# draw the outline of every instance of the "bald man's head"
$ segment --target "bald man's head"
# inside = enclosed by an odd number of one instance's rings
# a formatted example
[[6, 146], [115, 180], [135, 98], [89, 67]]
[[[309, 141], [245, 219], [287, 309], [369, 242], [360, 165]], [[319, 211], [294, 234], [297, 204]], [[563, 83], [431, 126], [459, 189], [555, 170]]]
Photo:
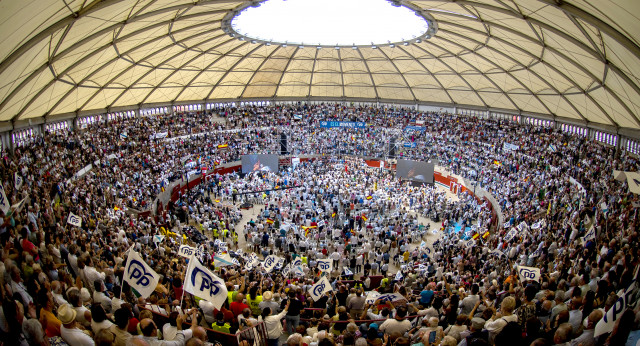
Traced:
[[196, 338], [204, 342], [205, 341], [207, 341], [207, 335], [206, 331], [203, 327], [199, 326], [198, 326], [194, 328], [193, 333], [193, 338]]
[[603, 316], [603, 312], [600, 310], [594, 310], [589, 314], [588, 319], [587, 329], [594, 329], [596, 325], [600, 320]]
[[146, 318], [140, 321], [140, 328], [142, 332], [143, 335], [148, 337], [152, 337], [157, 335], [157, 328], [155, 324], [152, 319]]

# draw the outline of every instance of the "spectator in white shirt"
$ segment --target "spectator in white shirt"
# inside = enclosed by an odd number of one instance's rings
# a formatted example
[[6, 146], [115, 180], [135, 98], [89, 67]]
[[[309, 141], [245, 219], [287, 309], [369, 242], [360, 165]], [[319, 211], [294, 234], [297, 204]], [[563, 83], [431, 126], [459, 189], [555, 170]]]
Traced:
[[61, 331], [61, 336], [65, 342], [71, 346], [77, 346], [94, 345], [94, 342], [90, 335], [77, 327], [75, 319], [77, 313], [69, 304], [63, 304], [58, 309], [58, 319], [62, 322]]

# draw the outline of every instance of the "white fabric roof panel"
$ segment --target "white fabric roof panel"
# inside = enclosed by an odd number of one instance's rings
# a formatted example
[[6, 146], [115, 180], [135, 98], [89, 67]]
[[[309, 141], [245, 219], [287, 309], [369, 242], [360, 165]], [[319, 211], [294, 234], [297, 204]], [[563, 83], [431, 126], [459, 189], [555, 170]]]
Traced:
[[226, 0], [151, 0], [27, 1], [8, 0], [0, 2], [0, 121], [32, 118], [79, 111], [105, 112], [114, 107], [189, 101], [204, 102], [242, 97], [255, 99], [328, 98], [375, 100], [411, 103], [446, 103], [545, 114], [625, 128], [640, 128], [640, 116], [640, 3], [633, 0], [547, 0], [515, 0], [507, 2], [488, 0], [404, 0], [407, 4], [429, 13], [437, 21], [438, 31], [431, 39], [396, 46], [324, 48], [271, 45], [237, 40], [223, 31], [225, 16], [250, 2]]

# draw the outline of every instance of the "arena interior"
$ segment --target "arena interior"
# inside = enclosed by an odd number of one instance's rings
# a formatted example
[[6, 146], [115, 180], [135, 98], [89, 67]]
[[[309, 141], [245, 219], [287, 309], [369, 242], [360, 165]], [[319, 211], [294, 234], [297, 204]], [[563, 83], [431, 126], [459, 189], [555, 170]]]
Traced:
[[3, 217], [0, 229], [0, 345], [128, 345], [311, 346], [640, 345], [639, 241], [640, 175], [640, 2], [632, 0], [7, 0], [0, 2], [0, 213]]

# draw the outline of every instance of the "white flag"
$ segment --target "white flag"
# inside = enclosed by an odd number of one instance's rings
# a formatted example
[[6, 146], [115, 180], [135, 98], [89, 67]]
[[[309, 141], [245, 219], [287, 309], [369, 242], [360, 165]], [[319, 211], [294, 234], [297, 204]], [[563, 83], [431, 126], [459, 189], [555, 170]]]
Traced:
[[616, 322], [627, 308], [633, 308], [637, 304], [637, 300], [635, 296], [637, 293], [637, 282], [633, 281], [631, 285], [627, 289], [619, 291], [617, 300], [610, 309], [606, 312], [601, 320], [595, 325], [594, 337], [597, 337], [601, 335], [612, 331]]
[[178, 255], [185, 258], [190, 258], [196, 253], [196, 249], [190, 246], [186, 245], [181, 245], [178, 251]]
[[197, 258], [194, 256], [190, 259], [185, 278], [184, 290], [194, 295], [195, 296], [211, 302], [216, 309], [220, 309], [227, 299], [227, 294], [228, 292], [223, 280], [218, 277], [199, 262]]
[[344, 275], [349, 276], [353, 275], [353, 272], [346, 266], [343, 267], [344, 271]]
[[283, 267], [281, 272], [283, 276], [287, 277], [289, 274], [291, 270], [291, 264], [288, 264], [290, 265], [286, 265], [284, 268]]
[[587, 232], [583, 238], [583, 241], [588, 241], [592, 239], [595, 240], [596, 238], [596, 229], [594, 225], [592, 225], [588, 232]]
[[82, 221], [80, 217], [71, 212], [70, 211], [67, 222], [72, 225], [77, 227], [81, 227], [82, 223]]
[[525, 221], [522, 221], [517, 227], [520, 232], [528, 231], [529, 227]]
[[153, 240], [153, 242], [157, 244], [158, 243], [162, 242], [165, 237], [164, 235], [154, 235]]
[[2, 210], [5, 215], [6, 215], [10, 207], [10, 203], [7, 198], [4, 190], [1, 184], [0, 185], [0, 210]]
[[131, 250], [128, 254], [127, 263], [125, 267], [124, 277], [124, 281], [129, 283], [129, 285], [137, 291], [142, 297], [147, 298], [154, 292], [160, 278], [158, 274], [148, 266], [136, 251]]
[[15, 184], [15, 188], [18, 189], [21, 187], [24, 181], [22, 177], [19, 175], [17, 171], [16, 171], [14, 175]]
[[465, 248], [471, 249], [472, 248], [476, 245], [476, 241], [472, 238], [470, 238], [470, 239], [464, 242]]
[[263, 263], [263, 266], [266, 272], [269, 273], [275, 268], [279, 261], [279, 256], [270, 255], [265, 258], [265, 259]]
[[375, 291], [370, 291], [367, 296], [365, 302], [367, 304], [373, 304], [381, 294], [379, 292]]
[[11, 209], [18, 213], [22, 210], [25, 204], [27, 197], [25, 197], [19, 202], [13, 205], [11, 205]]
[[625, 172], [629, 189], [632, 193], [636, 194], [640, 194], [640, 174], [637, 172]]
[[331, 259], [328, 259], [324, 260], [318, 260], [317, 262], [317, 266], [321, 271], [322, 272], [331, 273], [332, 269], [332, 261]]
[[401, 271], [398, 271], [395, 277], [395, 281], [402, 281], [403, 277], [403, 276]]
[[513, 228], [505, 235], [504, 240], [506, 242], [508, 242], [512, 240], [518, 233], [518, 231], [514, 228]]
[[540, 282], [540, 276], [541, 278], [540, 269], [538, 268], [532, 267], [518, 266], [518, 273], [521, 281], [526, 281], [528, 280]]
[[316, 301], [320, 299], [326, 292], [331, 291], [332, 291], [332, 288], [330, 283], [326, 276], [322, 278], [308, 290], [313, 300]]
[[275, 269], [282, 269], [284, 265], [285, 259], [283, 258], [278, 258], [278, 260], [276, 264]]
[[215, 267], [230, 266], [235, 265], [234, 260], [229, 254], [217, 253], [219, 254], [215, 254], [213, 259]]

